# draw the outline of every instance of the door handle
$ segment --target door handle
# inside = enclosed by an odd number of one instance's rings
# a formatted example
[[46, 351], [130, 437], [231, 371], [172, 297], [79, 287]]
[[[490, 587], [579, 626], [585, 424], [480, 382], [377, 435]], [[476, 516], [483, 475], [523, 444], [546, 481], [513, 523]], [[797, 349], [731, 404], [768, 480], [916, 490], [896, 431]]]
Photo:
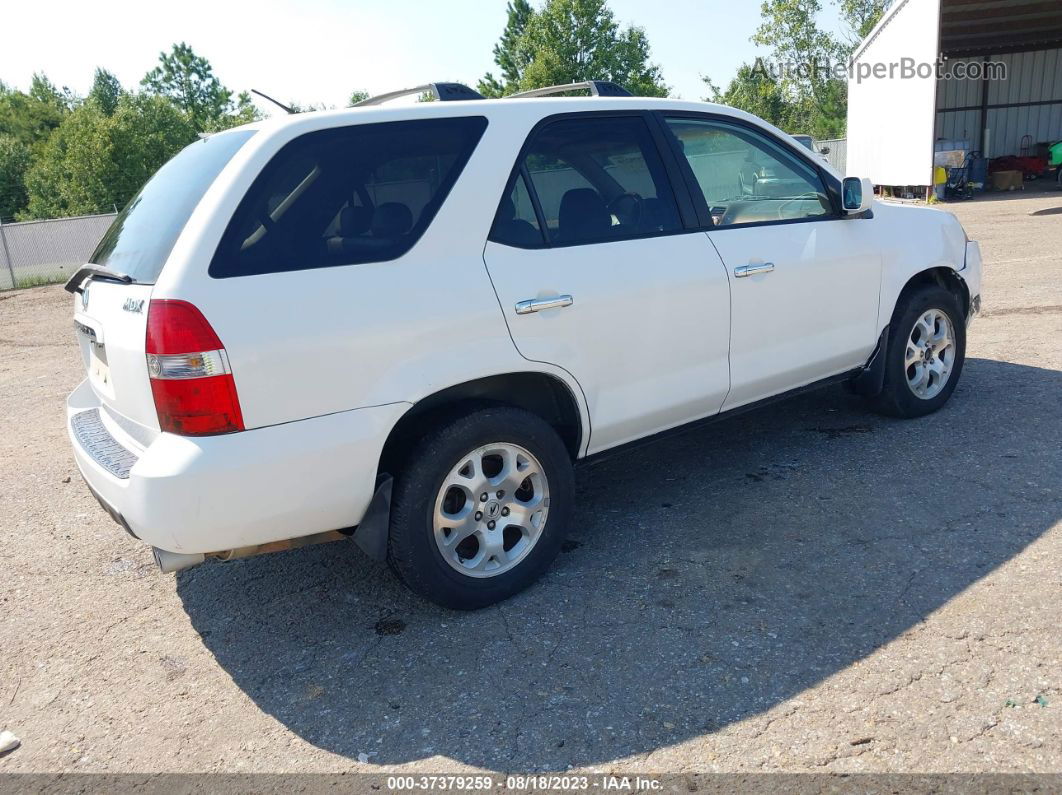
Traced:
[[535, 299], [523, 300], [516, 303], [515, 310], [518, 315], [528, 314], [550, 309], [567, 307], [573, 305], [573, 299], [571, 295], [561, 295], [551, 298]]
[[739, 266], [735, 268], [734, 272], [735, 278], [744, 278], [754, 275], [772, 272], [775, 268], [774, 263], [770, 262], [760, 264]]

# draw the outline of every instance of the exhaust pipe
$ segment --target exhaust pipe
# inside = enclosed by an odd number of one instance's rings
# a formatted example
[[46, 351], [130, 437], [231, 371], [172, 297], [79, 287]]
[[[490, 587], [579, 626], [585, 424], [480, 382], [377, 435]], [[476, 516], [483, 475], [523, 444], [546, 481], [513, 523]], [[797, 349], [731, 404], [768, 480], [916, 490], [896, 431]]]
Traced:
[[184, 554], [172, 552], [153, 547], [153, 555], [156, 562], [160, 569], [164, 573], [174, 573], [192, 567], [201, 563], [205, 560], [205, 555], [201, 553], [191, 554]]

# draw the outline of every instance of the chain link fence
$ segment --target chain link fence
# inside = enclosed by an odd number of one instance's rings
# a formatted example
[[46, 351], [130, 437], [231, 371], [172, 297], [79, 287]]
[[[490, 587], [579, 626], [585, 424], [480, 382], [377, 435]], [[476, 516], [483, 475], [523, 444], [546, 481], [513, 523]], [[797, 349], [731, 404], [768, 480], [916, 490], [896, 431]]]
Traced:
[[23, 288], [65, 281], [81, 265], [85, 264], [115, 217], [115, 213], [13, 223], [0, 223], [0, 290]]

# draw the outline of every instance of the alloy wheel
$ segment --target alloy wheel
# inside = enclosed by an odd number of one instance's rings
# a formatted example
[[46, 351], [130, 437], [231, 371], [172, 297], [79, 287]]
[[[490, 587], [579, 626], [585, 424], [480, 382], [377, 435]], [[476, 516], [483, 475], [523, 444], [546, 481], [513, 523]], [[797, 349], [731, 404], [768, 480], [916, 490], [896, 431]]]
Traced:
[[465, 575], [480, 578], [493, 577], [512, 569], [527, 556], [541, 537], [549, 512], [549, 484], [542, 466], [531, 452], [515, 443], [497, 442], [476, 448], [460, 459], [443, 480], [433, 508], [433, 534], [442, 557], [451, 567]]
[[908, 337], [905, 358], [905, 368], [908, 386], [916, 397], [926, 400], [936, 397], [946, 386], [953, 370], [955, 359], [955, 335], [951, 319], [944, 311], [933, 308], [924, 312], [916, 321]]

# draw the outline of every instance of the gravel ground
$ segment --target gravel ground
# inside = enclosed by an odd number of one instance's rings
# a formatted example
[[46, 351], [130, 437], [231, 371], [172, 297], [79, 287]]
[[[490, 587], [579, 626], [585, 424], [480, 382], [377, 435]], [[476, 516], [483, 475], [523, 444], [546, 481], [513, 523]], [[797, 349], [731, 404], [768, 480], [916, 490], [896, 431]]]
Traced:
[[1062, 772], [1062, 635], [1059, 631], [1062, 537], [1062, 215], [1030, 216], [1031, 211], [1062, 205], [1062, 193], [969, 202], [953, 207], [986, 254], [985, 315], [972, 327], [966, 372], [949, 407], [915, 423], [881, 419], [839, 389], [806, 396], [582, 469], [575, 532], [544, 582], [499, 607], [470, 614], [449, 613], [416, 600], [351, 544], [341, 543], [160, 575], [147, 549], [113, 525], [79, 481], [64, 431], [63, 398], [83, 376], [71, 329], [71, 303], [58, 286], [0, 295], [0, 527], [0, 725], [21, 737], [22, 747], [0, 759], [0, 771], [515, 771], [590, 768], [621, 772], [736, 771]]

